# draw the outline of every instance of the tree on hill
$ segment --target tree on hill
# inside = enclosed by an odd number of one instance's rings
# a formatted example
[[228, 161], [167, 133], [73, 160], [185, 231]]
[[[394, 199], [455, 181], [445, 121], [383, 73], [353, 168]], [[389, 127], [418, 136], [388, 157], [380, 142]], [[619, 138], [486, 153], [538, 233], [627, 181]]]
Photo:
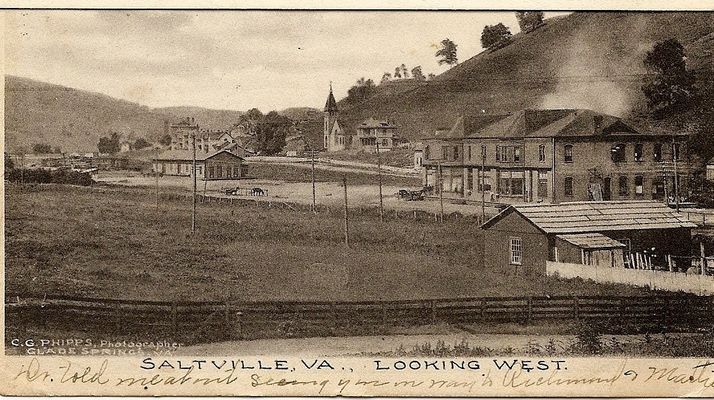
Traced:
[[382, 77], [380, 84], [390, 81], [392, 76], [391, 73], [385, 72]]
[[433, 73], [429, 73], [427, 77], [428, 80], [432, 80], [437, 76]]
[[401, 68], [403, 78], [407, 79], [408, 77], [409, 79], [409, 73], [407, 68], [405, 64], [401, 64], [400, 68]]
[[52, 148], [51, 145], [43, 143], [37, 143], [35, 144], [34, 144], [32, 149], [34, 154], [48, 154], [52, 152]]
[[120, 151], [121, 146], [120, 145], [120, 137], [118, 133], [112, 132], [109, 137], [101, 137], [98, 143], [97, 147], [99, 152], [105, 154], [114, 154]]
[[647, 52], [644, 61], [645, 66], [652, 74], [642, 88], [651, 110], [656, 113], [667, 110], [687, 108], [695, 94], [695, 76], [693, 71], [686, 71], [686, 58], [683, 45], [675, 39], [668, 39], [661, 42], [656, 43], [651, 50]]
[[151, 146], [151, 144], [143, 138], [138, 138], [134, 143], [133, 148], [137, 150], [138, 150]]
[[400, 78], [402, 78], [401, 72], [401, 68], [399, 67], [395, 67], [395, 71], [393, 76], [394, 76], [395, 79]]
[[166, 134], [159, 139], [159, 142], [161, 145], [168, 146], [171, 144], [172, 140], [172, 138], [170, 134]]
[[494, 49], [502, 47], [510, 42], [512, 35], [509, 28], [502, 23], [498, 23], [497, 25], [486, 25], [482, 31], [481, 42], [482, 47], [486, 49]]
[[543, 24], [544, 18], [544, 13], [541, 11], [523, 11], [521, 12], [516, 12], [516, 17], [518, 21], [521, 32], [526, 33], [531, 32]]
[[426, 80], [426, 78], [423, 73], [422, 70], [421, 66], [417, 66], [413, 68], [412, 68], [411, 72], [414, 79], [421, 81]]
[[376, 86], [372, 79], [366, 79], [363, 77], [356, 82], [356, 84], [349, 89], [347, 99], [350, 102], [360, 102], [372, 96], [376, 90]]
[[456, 44], [448, 38], [441, 41], [439, 50], [434, 55], [439, 58], [438, 63], [440, 65], [446, 64], [450, 66], [454, 65], [458, 63], [457, 53], [457, 49], [458, 45]]

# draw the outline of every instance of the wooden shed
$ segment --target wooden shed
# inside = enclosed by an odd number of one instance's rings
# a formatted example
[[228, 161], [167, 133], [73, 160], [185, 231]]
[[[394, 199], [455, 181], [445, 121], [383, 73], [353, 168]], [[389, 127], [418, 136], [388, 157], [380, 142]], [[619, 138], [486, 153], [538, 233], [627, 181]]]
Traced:
[[599, 202], [577, 202], [556, 204], [530, 204], [512, 205], [482, 225], [484, 231], [484, 267], [489, 268], [520, 268], [545, 273], [546, 260], [583, 264], [608, 264], [613, 267], [632, 267], [634, 263], [648, 262], [662, 266], [666, 263], [667, 256], [690, 256], [692, 249], [691, 229], [697, 227], [681, 214], [661, 203], [654, 201], [603, 201]]

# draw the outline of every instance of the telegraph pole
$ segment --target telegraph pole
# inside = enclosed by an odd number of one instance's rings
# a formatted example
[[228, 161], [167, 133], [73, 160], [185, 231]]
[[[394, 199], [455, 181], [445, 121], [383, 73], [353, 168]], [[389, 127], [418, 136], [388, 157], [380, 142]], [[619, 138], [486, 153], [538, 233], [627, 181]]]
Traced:
[[485, 222], [485, 160], [486, 154], [483, 147], [481, 153], [482, 153], [481, 172], [481, 183], [480, 187], [481, 191], [482, 205], [481, 209], [482, 213], [482, 221]]
[[311, 147], [310, 151], [311, 153], [311, 172], [312, 194], [312, 210], [314, 214], [317, 214], [316, 205], [316, 194], [315, 171], [315, 158], [314, 151]]
[[346, 177], [343, 177], [344, 197], [344, 226], [345, 244], [349, 249], [349, 230], [348, 209], [347, 186]]
[[677, 160], [679, 156], [679, 152], [675, 145], [675, 139], [673, 136], [672, 141], [672, 154], [673, 158], [674, 176], [674, 189], [676, 210], [678, 213], [680, 209], [679, 204], [679, 180], [678, 175]]
[[443, 182], [442, 171], [441, 162], [438, 162], [438, 182], [439, 180], [438, 187], [439, 192], [440, 208], [440, 222], [444, 223], [443, 222], [444, 218], [443, 195]]
[[155, 166], [154, 172], [155, 176], [156, 202], [156, 208], [158, 212], [159, 206], [159, 174], [158, 155], [159, 151], [157, 148], [156, 152], [157, 152], [154, 164]]
[[197, 198], [196, 200], [197, 192], [197, 182], [196, 169], [197, 171], [196, 162], [196, 133], [195, 130], [192, 134], [192, 141], [193, 145], [192, 154], [192, 168], [193, 182], [193, 186], [192, 217], [192, 223], [191, 230], [192, 234], [195, 234], [196, 228], [196, 214]]
[[384, 212], [383, 205], [382, 179], [381, 170], [381, 158], [379, 145], [379, 141], [377, 138], [376, 143], [377, 160], [378, 168], [378, 172], [379, 194], [379, 208], [380, 222], [384, 222], [383, 216]]

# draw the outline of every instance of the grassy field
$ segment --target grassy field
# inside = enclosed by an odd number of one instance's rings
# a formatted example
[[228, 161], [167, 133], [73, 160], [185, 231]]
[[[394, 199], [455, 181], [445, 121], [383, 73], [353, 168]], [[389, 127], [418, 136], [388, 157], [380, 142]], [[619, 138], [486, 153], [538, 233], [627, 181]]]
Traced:
[[83, 188], [56, 186], [21, 190], [10, 184], [6, 189], [6, 292], [30, 295], [65, 294], [112, 298], [155, 300], [254, 300], [365, 300], [431, 298], [439, 297], [580, 294], [632, 294], [645, 292], [634, 288], [534, 276], [515, 276], [482, 267], [482, 234], [476, 225], [462, 221], [437, 224], [426, 222], [389, 221], [381, 224], [373, 217], [356, 217], [351, 220], [351, 249], [343, 245], [342, 217], [314, 216], [310, 213], [223, 204], [198, 204], [198, 233], [191, 237], [191, 202], [178, 200], [163, 202], [157, 212], [151, 188]]
[[[410, 149], [396, 149], [389, 151], [380, 151], [381, 159], [381, 164], [386, 165], [400, 167], [413, 167], [414, 163], [414, 151]], [[326, 153], [324, 157], [336, 160], [349, 161], [354, 161], [368, 163], [377, 164], [378, 158], [375, 153], [361, 152], [354, 152], [342, 151], [340, 152], [334, 152]]]
[[[248, 176], [253, 178], [264, 179], [279, 180], [287, 182], [311, 182], [311, 172], [309, 164], [302, 166], [291, 164], [261, 163], [250, 163]], [[378, 176], [374, 174], [355, 172], [345, 172], [315, 168], [315, 179], [319, 182], [341, 182], [344, 176], [347, 178], [350, 185], [364, 185], [368, 184], [377, 185], [378, 181]], [[422, 184], [420, 176], [410, 177], [405, 177], [383, 174], [382, 179], [383, 185], [388, 186], [421, 187]]]

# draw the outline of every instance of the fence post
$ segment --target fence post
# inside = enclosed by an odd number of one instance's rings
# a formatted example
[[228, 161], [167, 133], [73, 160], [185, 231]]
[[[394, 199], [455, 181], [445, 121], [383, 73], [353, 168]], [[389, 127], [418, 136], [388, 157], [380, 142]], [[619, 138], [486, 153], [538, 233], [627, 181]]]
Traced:
[[436, 324], [437, 319], [436, 312], [436, 301], [434, 300], [433, 299], [430, 303], [430, 307], [431, 311], [430, 314], [431, 318], [431, 322], [432, 324]]
[[115, 332], [120, 332], [121, 326], [122, 313], [121, 312], [121, 304], [116, 302], [115, 307]]
[[239, 311], [238, 310], [235, 314], [235, 319], [234, 328], [236, 333], [236, 337], [239, 339], [244, 339], [243, 331], [242, 327], [243, 323], [242, 318], [243, 313]]
[[529, 296], [527, 299], [527, 313], [526, 324], [530, 324], [532, 319], [533, 304], [533, 300], [532, 297]]
[[574, 316], [576, 321], [579, 321], [580, 319], [580, 310], [579, 299], [578, 297], [574, 297], [574, 309], [573, 307], [574, 312]]
[[171, 326], [173, 339], [176, 340], [176, 336], [178, 332], [178, 326], [177, 309], [177, 305], [175, 301], [174, 300], [171, 304]]
[[233, 331], [232, 322], [230, 316], [230, 304], [227, 300], [224, 305], [224, 321], [228, 335], [228, 339], [233, 337]]
[[486, 299], [482, 299], [481, 301], [480, 312], [480, 320], [483, 321], [485, 320], [485, 314], [487, 305], [487, 301]]

